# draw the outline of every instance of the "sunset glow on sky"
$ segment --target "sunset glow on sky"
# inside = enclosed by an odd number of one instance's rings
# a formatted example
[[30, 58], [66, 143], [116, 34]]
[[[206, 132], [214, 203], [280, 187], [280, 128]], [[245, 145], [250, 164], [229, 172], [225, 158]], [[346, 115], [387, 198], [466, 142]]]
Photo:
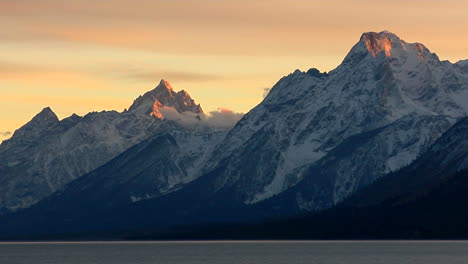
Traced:
[[84, 0], [67, 1], [59, 0], [0, 0], [0, 140], [8, 137], [8, 131], [12, 132], [29, 120], [44, 107], [50, 106], [61, 119], [75, 113], [82, 115], [90, 111], [121, 110], [128, 107], [137, 96], [153, 88], [162, 79], [168, 80], [176, 90], [185, 89], [207, 112], [219, 108], [228, 108], [240, 112], [246, 112], [261, 101], [264, 89], [272, 86], [283, 76], [297, 69], [306, 70], [313, 67], [325, 72], [335, 68], [358, 40], [363, 32], [389, 30], [409, 42], [421, 42], [441, 58], [454, 62], [468, 58], [468, 0], [387, 1], [353, 0], [249, 0], [120, 0], [106, 1]]

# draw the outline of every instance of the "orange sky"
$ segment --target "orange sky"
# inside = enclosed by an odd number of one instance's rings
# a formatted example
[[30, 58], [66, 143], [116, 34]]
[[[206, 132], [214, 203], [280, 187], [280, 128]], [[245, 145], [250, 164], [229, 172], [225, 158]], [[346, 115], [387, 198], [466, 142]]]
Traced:
[[122, 110], [130, 105], [134, 98], [152, 88], [163, 78], [171, 82], [176, 90], [186, 89], [207, 112], [223, 106], [244, 113], [260, 102], [264, 88], [270, 87], [280, 78], [297, 68], [304, 70], [314, 67], [326, 72], [336, 67], [363, 32], [389, 30], [410, 42], [422, 42], [442, 58], [453, 62], [468, 58], [468, 0], [387, 1], [363, 0], [201, 0], [120, 0], [105, 1], [85, 0], [66, 1], [60, 0], [0, 0], [0, 140], [7, 137], [5, 132], [14, 130], [26, 122], [44, 107], [51, 106], [61, 119], [73, 113], [84, 114], [90, 111], [111, 110]]

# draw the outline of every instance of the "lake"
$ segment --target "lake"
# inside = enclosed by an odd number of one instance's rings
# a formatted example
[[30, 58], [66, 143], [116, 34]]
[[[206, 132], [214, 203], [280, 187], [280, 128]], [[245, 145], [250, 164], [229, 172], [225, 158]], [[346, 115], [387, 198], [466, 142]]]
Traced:
[[0, 243], [0, 264], [24, 264], [28, 263], [41, 264], [150, 264], [223, 264], [227, 263], [246, 264], [266, 263], [271, 264], [291, 264], [295, 263], [320, 264], [325, 263], [336, 264], [340, 263], [352, 264], [381, 263], [404, 264], [447, 264], [468, 263], [468, 242], [462, 241], [285, 241], [195, 241], [191, 242], [36, 242]]

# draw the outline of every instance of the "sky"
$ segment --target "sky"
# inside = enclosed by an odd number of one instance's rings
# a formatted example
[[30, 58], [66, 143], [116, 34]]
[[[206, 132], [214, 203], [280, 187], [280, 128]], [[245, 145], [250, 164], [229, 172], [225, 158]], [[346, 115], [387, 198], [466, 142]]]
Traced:
[[400, 0], [386, 1], [364, 0], [116, 0], [109, 1], [83, 0], [66, 1], [60, 0], [0, 0], [0, 140], [8, 138], [12, 132], [28, 121], [44, 107], [50, 106], [61, 119], [74, 113], [83, 115], [91, 111], [122, 110], [129, 107], [134, 98], [155, 87], [162, 78], [169, 81], [176, 90], [185, 89], [207, 112], [221, 108], [245, 113], [262, 100], [265, 88], [271, 87], [282, 77], [297, 69], [306, 70], [313, 67], [327, 72], [339, 65], [350, 49], [359, 39], [363, 32], [389, 30], [409, 42], [422, 42], [442, 59], [454, 62], [468, 57], [468, 0]]

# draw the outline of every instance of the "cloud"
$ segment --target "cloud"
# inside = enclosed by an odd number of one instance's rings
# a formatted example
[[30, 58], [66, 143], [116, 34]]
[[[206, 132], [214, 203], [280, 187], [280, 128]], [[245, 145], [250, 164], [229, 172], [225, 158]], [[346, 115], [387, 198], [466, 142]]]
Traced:
[[164, 79], [174, 82], [201, 82], [225, 79], [224, 77], [219, 75], [187, 70], [174, 70], [166, 68], [164, 69], [151, 65], [137, 66], [127, 65], [123, 64], [103, 67], [98, 67], [91, 71], [99, 74], [100, 76], [105, 75], [114, 79], [118, 78], [118, 79], [142, 82], [155, 82]]
[[194, 125], [200, 123], [200, 119], [198, 114], [191, 112], [185, 112], [179, 113], [175, 108], [167, 106], [163, 106], [159, 109], [165, 119], [176, 121], [181, 124], [184, 125]]
[[38, 64], [28, 63], [18, 63], [4, 60], [0, 60], [0, 77], [4, 78], [9, 77], [19, 77], [24, 78], [33, 74], [44, 75], [61, 72], [62, 71], [53, 68]]
[[241, 113], [235, 112], [227, 108], [220, 108], [216, 111], [213, 111], [208, 113], [207, 117], [207, 121], [211, 126], [229, 128], [234, 126], [244, 115], [245, 114]]
[[0, 61], [0, 73], [22, 73], [27, 72], [36, 71], [40, 68], [39, 67], [32, 65], [30, 65], [15, 63], [7, 61]]
[[5, 132], [0, 131], [0, 137], [7, 137], [11, 136], [12, 132], [11, 134], [11, 131], [3, 131]]
[[263, 98], [266, 98], [269, 93], [271, 89], [272, 88], [263, 88], [263, 96], [262, 94]]
[[128, 70], [123, 76], [126, 78], [135, 80], [140, 81], [152, 81], [152, 82], [160, 80], [162, 78], [175, 81], [191, 81], [189, 82], [208, 81], [218, 79], [221, 77], [214, 75], [193, 72], [173, 71], [162, 71]]
[[233, 127], [244, 115], [243, 113], [238, 113], [226, 108], [219, 108], [215, 111], [212, 111], [207, 114], [198, 114], [191, 112], [186, 112], [180, 113], [172, 107], [162, 106], [160, 110], [164, 118], [175, 121], [183, 125], [198, 125], [205, 126], [217, 129], [228, 129]]

